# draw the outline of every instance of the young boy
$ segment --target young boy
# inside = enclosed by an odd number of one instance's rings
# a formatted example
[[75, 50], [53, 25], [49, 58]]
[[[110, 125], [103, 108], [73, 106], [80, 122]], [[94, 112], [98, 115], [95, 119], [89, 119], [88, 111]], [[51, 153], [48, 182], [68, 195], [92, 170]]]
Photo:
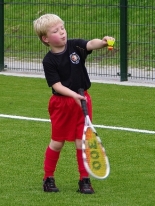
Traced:
[[[107, 46], [107, 39], [113, 39], [112, 37], [106, 36], [101, 40], [99, 39], [95, 39], [88, 41], [81, 39], [75, 39], [67, 40], [67, 33], [65, 29], [63, 20], [55, 14], [45, 14], [34, 21], [34, 29], [42, 43], [49, 47], [50, 51], [46, 55], [43, 60], [44, 71], [48, 86], [52, 88], [52, 95], [49, 101], [49, 105], [48, 109], [50, 117], [52, 130], [51, 140], [45, 152], [44, 169], [43, 188], [45, 192], [58, 192], [59, 190], [56, 186], [54, 176], [54, 174], [61, 150], [65, 142], [66, 141], [75, 142], [76, 148], [76, 153], [78, 169], [80, 175], [78, 183], [79, 187], [78, 191], [85, 194], [90, 194], [94, 193], [89, 176], [83, 164], [81, 142], [84, 125], [84, 117], [81, 106], [81, 100], [86, 100], [90, 118], [92, 118], [92, 109], [91, 98], [87, 91], [91, 85], [89, 77], [85, 66], [85, 62], [87, 55], [91, 54], [92, 50], [99, 49]], [[78, 88], [83, 88], [85, 92], [85, 97], [78, 94]]]

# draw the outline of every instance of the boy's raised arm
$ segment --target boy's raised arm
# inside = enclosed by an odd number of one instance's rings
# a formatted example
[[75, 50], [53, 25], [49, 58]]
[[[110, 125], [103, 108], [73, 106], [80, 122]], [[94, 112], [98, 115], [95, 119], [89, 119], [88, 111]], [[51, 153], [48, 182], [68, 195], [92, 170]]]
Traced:
[[108, 44], [107, 45], [107, 40], [111, 39], [114, 40], [114, 38], [109, 36], [105, 36], [102, 40], [100, 39], [93, 39], [89, 41], [88, 40], [87, 47], [88, 52], [89, 51], [93, 50], [100, 49], [107, 46]]

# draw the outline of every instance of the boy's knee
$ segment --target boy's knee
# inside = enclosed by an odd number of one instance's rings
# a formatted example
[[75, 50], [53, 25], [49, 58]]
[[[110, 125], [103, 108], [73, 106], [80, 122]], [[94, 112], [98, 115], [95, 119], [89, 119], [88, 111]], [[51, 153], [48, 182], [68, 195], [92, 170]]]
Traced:
[[78, 149], [82, 149], [82, 140], [80, 139], [76, 139], [75, 142], [76, 148]]
[[50, 148], [55, 151], [61, 151], [62, 148], [64, 144], [64, 142], [60, 142], [52, 140], [51, 141], [49, 145]]

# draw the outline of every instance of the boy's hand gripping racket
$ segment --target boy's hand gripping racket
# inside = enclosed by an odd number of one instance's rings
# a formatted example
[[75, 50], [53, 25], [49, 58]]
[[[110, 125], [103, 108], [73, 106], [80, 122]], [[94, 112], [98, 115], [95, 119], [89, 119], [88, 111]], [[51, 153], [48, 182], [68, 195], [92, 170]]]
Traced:
[[[102, 179], [106, 178], [109, 174], [110, 170], [110, 166], [109, 164], [108, 157], [107, 157], [101, 141], [97, 134], [97, 133], [91, 122], [88, 114], [86, 102], [85, 100], [81, 100], [82, 107], [84, 114], [85, 118], [85, 122], [82, 140], [82, 154], [85, 168], [89, 174], [98, 179]], [[84, 91], [83, 89], [79, 89], [79, 94], [83, 96], [84, 96]]]

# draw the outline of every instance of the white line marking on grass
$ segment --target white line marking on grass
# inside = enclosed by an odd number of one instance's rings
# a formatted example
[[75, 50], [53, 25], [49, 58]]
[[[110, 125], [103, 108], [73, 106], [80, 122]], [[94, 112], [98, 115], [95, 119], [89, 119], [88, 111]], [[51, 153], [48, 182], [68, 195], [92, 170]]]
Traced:
[[47, 119], [35, 118], [21, 116], [11, 115], [0, 114], [0, 117], [8, 118], [15, 119], [24, 120], [37, 121], [45, 122], [49, 122], [51, 121]]
[[134, 132], [143, 133], [151, 134], [155, 134], [155, 131], [144, 130], [138, 129], [128, 128], [120, 127], [112, 126], [98, 125], [94, 125], [94, 127], [103, 128], [117, 130], [121, 130]]
[[[127, 131], [141, 133], [151, 134], [155, 134], [155, 131], [145, 130], [138, 129], [128, 128], [120, 127], [112, 126], [98, 125], [94, 125], [94, 127], [101, 128], [109, 129], [118, 130]], [[5, 118], [17, 119], [22, 120], [36, 121], [45, 122], [50, 122], [50, 120], [49, 119], [35, 118], [21, 116], [11, 115], [0, 114], [0, 117]]]

